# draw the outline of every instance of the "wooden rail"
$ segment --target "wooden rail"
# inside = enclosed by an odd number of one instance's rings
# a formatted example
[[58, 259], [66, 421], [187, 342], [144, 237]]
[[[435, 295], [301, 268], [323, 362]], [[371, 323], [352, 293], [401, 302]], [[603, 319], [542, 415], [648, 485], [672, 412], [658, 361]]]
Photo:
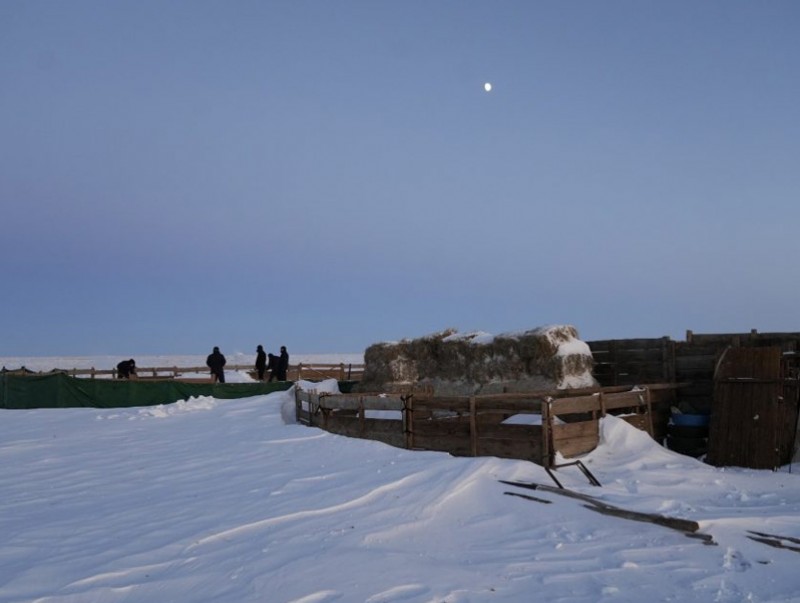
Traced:
[[554, 467], [557, 454], [569, 459], [592, 451], [599, 442], [599, 419], [607, 413], [619, 414], [629, 423], [654, 435], [656, 418], [662, 416], [654, 411], [655, 407], [669, 407], [674, 398], [674, 391], [678, 386], [671, 384], [651, 384], [643, 387], [616, 387], [493, 395], [436, 397], [430, 394], [318, 394], [313, 391], [296, 390], [296, 417], [298, 422], [342, 435], [377, 440], [400, 448], [443, 451], [459, 456], [491, 456], [529, 460], [547, 467]]
[[[294, 381], [304, 380], [311, 381], [318, 381], [328, 379], [335, 379], [341, 381], [360, 381], [364, 371], [364, 364], [351, 364], [299, 363], [295, 365], [290, 365], [287, 371], [287, 381]], [[137, 367], [137, 379], [176, 379], [183, 378], [187, 375], [208, 374], [210, 370], [205, 366], [181, 367], [175, 366], [163, 367]], [[103, 378], [116, 378], [117, 369], [97, 369], [93, 367], [86, 369], [55, 369], [51, 371], [32, 372], [24, 368], [17, 370], [7, 371], [8, 374], [33, 376], [49, 374], [60, 372], [74, 377]], [[245, 371], [256, 377], [253, 364], [235, 364], [225, 366], [225, 371]]]

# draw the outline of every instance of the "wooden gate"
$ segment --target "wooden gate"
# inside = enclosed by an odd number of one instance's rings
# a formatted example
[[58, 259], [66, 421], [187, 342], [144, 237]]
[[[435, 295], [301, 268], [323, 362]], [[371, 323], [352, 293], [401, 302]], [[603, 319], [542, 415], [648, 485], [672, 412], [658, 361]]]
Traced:
[[707, 463], [718, 466], [736, 466], [760, 469], [774, 469], [791, 461], [793, 450], [798, 407], [798, 394], [797, 379], [791, 375], [790, 365], [779, 347], [759, 348], [729, 348], [720, 359], [715, 375]]

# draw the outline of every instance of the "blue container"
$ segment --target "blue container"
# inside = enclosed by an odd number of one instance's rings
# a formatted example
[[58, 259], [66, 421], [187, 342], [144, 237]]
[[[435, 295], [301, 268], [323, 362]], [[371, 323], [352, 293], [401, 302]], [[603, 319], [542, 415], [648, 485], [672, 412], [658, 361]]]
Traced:
[[671, 415], [671, 421], [673, 425], [692, 426], [707, 426], [709, 423], [709, 415], [703, 414], [685, 414], [679, 413]]

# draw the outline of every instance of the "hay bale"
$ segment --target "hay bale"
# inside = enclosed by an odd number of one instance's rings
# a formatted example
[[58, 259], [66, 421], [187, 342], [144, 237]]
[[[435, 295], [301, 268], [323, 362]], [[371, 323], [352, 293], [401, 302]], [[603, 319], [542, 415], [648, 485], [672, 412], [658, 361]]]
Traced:
[[463, 395], [507, 391], [522, 391], [586, 387], [598, 385], [591, 374], [593, 363], [591, 352], [587, 344], [579, 340], [577, 330], [571, 326], [547, 326], [523, 332], [492, 336], [481, 332], [461, 334], [452, 328], [420, 338], [392, 343], [380, 343], [370, 346], [365, 352], [365, 371], [360, 390], [365, 391], [406, 389], [420, 385], [431, 386], [437, 394]]

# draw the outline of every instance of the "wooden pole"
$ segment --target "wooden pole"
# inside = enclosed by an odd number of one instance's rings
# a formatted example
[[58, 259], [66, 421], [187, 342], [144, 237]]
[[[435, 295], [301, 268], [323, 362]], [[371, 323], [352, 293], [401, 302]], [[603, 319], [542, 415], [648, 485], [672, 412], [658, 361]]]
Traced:
[[414, 446], [414, 434], [413, 423], [414, 419], [413, 414], [413, 395], [409, 395], [405, 402], [403, 414], [405, 423], [406, 445], [406, 449], [412, 449]]
[[550, 400], [543, 400], [541, 408], [542, 418], [542, 465], [549, 468], [552, 464], [550, 460], [550, 441], [551, 427], [550, 423], [551, 419], [550, 410]]
[[645, 394], [647, 412], [648, 422], [648, 428], [650, 436], [655, 439], [655, 435], [654, 428], [652, 407], [651, 400], [651, 393], [649, 388], [647, 388]]
[[360, 437], [364, 438], [366, 430], [365, 419], [365, 415], [364, 400], [363, 396], [360, 396], [359, 399], [358, 411], [359, 419]]
[[471, 396], [469, 402], [469, 409], [470, 415], [469, 419], [470, 423], [470, 441], [471, 453], [473, 457], [478, 456], [478, 437], [477, 428], [476, 405], [476, 401], [475, 396]]

